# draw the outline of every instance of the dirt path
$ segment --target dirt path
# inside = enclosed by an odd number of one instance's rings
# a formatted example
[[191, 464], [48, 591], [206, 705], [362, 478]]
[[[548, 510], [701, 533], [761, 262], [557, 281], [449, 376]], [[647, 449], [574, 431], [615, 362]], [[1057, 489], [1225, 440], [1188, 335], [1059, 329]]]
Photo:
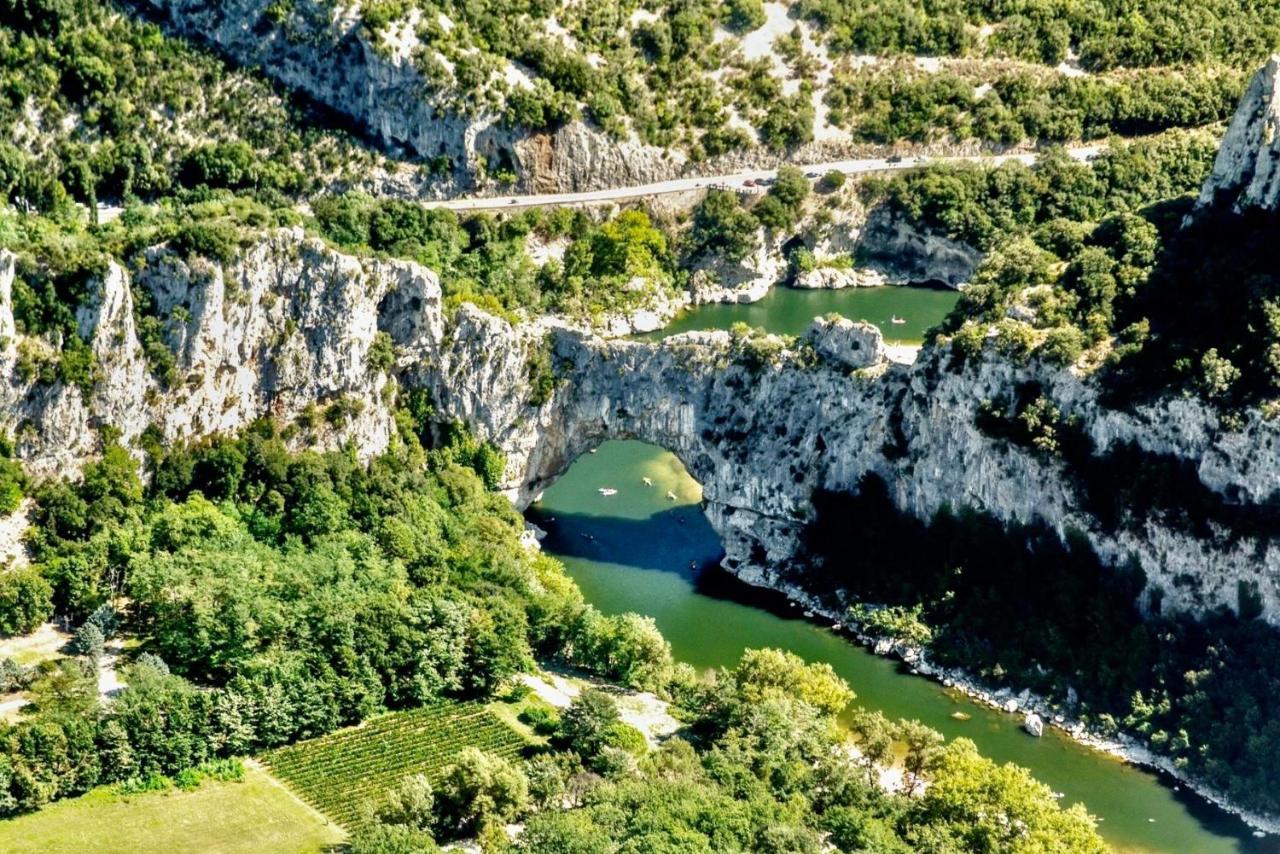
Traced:
[[592, 687], [612, 695], [616, 701], [622, 721], [640, 731], [652, 747], [680, 729], [681, 724], [670, 714], [667, 703], [650, 693], [627, 691], [609, 683], [588, 678], [544, 671], [541, 675], [522, 674], [520, 680], [546, 702], [557, 708], [566, 708], [584, 687]]

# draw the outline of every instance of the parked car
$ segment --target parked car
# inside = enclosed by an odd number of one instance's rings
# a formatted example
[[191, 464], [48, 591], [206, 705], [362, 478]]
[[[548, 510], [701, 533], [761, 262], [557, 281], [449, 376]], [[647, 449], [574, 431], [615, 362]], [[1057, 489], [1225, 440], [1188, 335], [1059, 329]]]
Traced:
[[888, 157], [886, 160], [887, 163], [895, 164], [903, 161], [903, 156], [895, 154]]
[[746, 179], [743, 183], [743, 187], [752, 187], [756, 186], [756, 181], [752, 179]]

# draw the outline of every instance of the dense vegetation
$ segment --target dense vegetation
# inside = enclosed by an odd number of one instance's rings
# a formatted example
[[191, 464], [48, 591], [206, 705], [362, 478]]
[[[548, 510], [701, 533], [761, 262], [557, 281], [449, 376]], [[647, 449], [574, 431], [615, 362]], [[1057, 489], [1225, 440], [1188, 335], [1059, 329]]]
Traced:
[[1148, 70], [1118, 72], [1096, 77], [1068, 77], [1041, 70], [993, 71], [983, 66], [950, 67], [937, 71], [924, 71], [909, 62], [849, 69], [836, 75], [825, 97], [831, 123], [849, 128], [855, 139], [871, 142], [915, 141], [922, 142], [974, 139], [1003, 146], [1031, 140], [1058, 142], [1095, 139], [1111, 135], [1136, 136], [1177, 128], [1196, 127], [1224, 120], [1233, 112], [1246, 76], [1224, 69]]
[[[814, 93], [832, 71], [825, 95], [830, 121], [871, 142], [976, 138], [1000, 145], [1038, 139], [1065, 140], [1204, 124], [1226, 117], [1240, 86], [1240, 71], [1261, 62], [1280, 38], [1280, 17], [1261, 0], [1223, 0], [1197, 5], [1193, 15], [1162, 0], [1123, 5], [1067, 0], [1005, 3], [900, 1], [870, 4], [807, 0], [788, 5], [792, 23], [772, 40], [772, 56], [742, 50], [740, 41], [766, 23], [760, 0], [723, 3], [683, 0], [643, 8], [632, 2], [596, 3], [588, 10], [575, 3], [462, 3], [455, 0], [386, 0], [362, 5], [363, 35], [379, 50], [413, 38], [412, 59], [440, 106], [465, 115], [500, 113], [507, 123], [533, 129], [555, 128], [571, 119], [586, 118], [621, 140], [633, 132], [646, 143], [687, 150], [696, 160], [759, 143], [780, 150], [814, 139]], [[296, 40], [329, 38], [304, 5], [276, 3], [270, 18]], [[896, 60], [907, 54], [950, 58], [940, 69]], [[1061, 73], [1056, 67], [1075, 55], [1089, 76]], [[499, 157], [489, 168], [501, 181], [513, 178], [509, 163]], [[879, 63], [849, 62], [848, 54], [881, 56]]]
[[[319, 198], [312, 203], [319, 232], [345, 249], [383, 252], [417, 261], [440, 273], [446, 296], [455, 301], [469, 300], [503, 313], [521, 308], [587, 318], [648, 307], [656, 299], [673, 297], [682, 278], [666, 235], [643, 210], [629, 210], [599, 222], [580, 210], [561, 208], [550, 211], [534, 208], [500, 219], [483, 214], [461, 219], [448, 210], [426, 209], [414, 203], [349, 194]], [[563, 249], [562, 258], [551, 257], [539, 267], [529, 255], [530, 242]]]
[[[864, 748], [858, 761], [840, 748], [849, 737], [834, 721], [854, 695], [831, 671], [778, 651], [749, 652], [737, 669], [707, 683], [677, 664], [651, 621], [634, 615], [606, 618], [587, 605], [556, 562], [517, 544], [521, 521], [503, 498], [485, 488], [502, 459], [447, 425], [415, 420], [405, 411], [392, 449], [365, 467], [346, 452], [289, 454], [277, 426], [261, 422], [238, 438], [216, 437], [168, 451], [151, 447], [147, 487], [123, 449], [110, 445], [79, 482], [43, 481], [34, 487], [35, 566], [59, 612], [79, 621], [74, 656], [30, 670], [6, 664], [5, 676], [32, 700], [20, 722], [0, 728], [0, 808], [12, 814], [113, 781], [138, 791], [193, 778], [190, 770], [213, 759], [314, 739], [269, 755], [269, 762], [319, 805], [360, 830], [353, 851], [377, 851], [398, 843], [430, 850], [432, 836], [495, 835], [506, 822], [529, 816], [527, 850], [561, 850], [554, 839], [645, 843], [818, 852], [824, 831], [844, 850], [944, 850], [972, 846], [1019, 850], [1102, 850], [1088, 818], [1078, 809], [1060, 811], [1048, 789], [1012, 767], [997, 768], [962, 741], [948, 746], [924, 728], [863, 715], [853, 732]], [[493, 695], [538, 654], [673, 697], [689, 722], [689, 735], [650, 755], [643, 736], [622, 723], [609, 696], [587, 690], [560, 716], [543, 712], [523, 718], [551, 743], [527, 763], [517, 758], [526, 743], [484, 709], [451, 701]], [[107, 706], [99, 699], [95, 665], [105, 638], [120, 631], [141, 642], [122, 675], [126, 687]], [[928, 778], [930, 794], [916, 799], [881, 789], [875, 768], [899, 735], [909, 746], [905, 772], [912, 790]], [[330, 736], [324, 734], [391, 709], [414, 709]], [[677, 809], [672, 799], [693, 791], [698, 799]], [[603, 820], [617, 809], [635, 819]]]
[[[468, 751], [435, 782], [411, 774], [389, 795], [378, 825], [363, 829], [352, 842], [354, 851], [388, 850], [392, 843], [426, 845], [432, 833], [446, 838], [461, 828], [502, 847], [501, 824], [521, 820], [526, 824], [514, 847], [523, 852], [710, 851], [820, 852], [830, 845], [841, 851], [939, 852], [959, 850], [1084, 852], [1105, 850], [1082, 809], [1060, 810], [1050, 791], [1021, 770], [982, 759], [966, 739], [943, 746], [940, 736], [912, 721], [893, 726], [876, 714], [859, 715], [853, 731], [861, 754], [848, 752], [848, 736], [834, 718], [854, 696], [826, 665], [806, 665], [796, 656], [776, 650], [747, 651], [739, 665], [708, 682], [683, 682], [674, 689], [690, 729], [651, 751], [640, 734], [621, 723], [611, 696], [591, 688], [580, 693], [553, 726], [552, 746], [518, 768], [479, 751]], [[877, 783], [879, 765], [892, 756], [895, 737], [906, 743], [903, 790], [889, 793]], [[929, 784], [922, 797], [909, 796], [926, 778]]]
[[314, 189], [322, 179], [357, 176], [373, 159], [340, 135], [303, 120], [303, 114], [258, 77], [228, 69], [225, 64], [98, 0], [3, 0], [0, 5], [0, 125], [7, 129], [0, 141], [0, 195], [20, 207], [55, 213], [72, 200], [88, 204], [159, 199], [201, 185], [256, 192], [277, 199]]
[[1184, 228], [1192, 194], [1208, 173], [1215, 141], [1202, 133], [1178, 133], [1112, 147], [1087, 165], [1050, 153], [1030, 168], [1010, 163], [995, 169], [937, 164], [888, 182], [870, 182], [867, 198], [884, 200], [893, 215], [988, 251], [960, 303], [937, 334], [950, 340], [959, 358], [979, 353], [992, 327], [1004, 352], [1021, 360], [1035, 355], [1060, 364], [1084, 362], [1102, 370], [1111, 403], [1125, 405], [1174, 390], [1198, 395], [1229, 410], [1224, 426], [1239, 425], [1238, 409], [1261, 404], [1268, 415], [1274, 406], [1276, 366], [1280, 364], [1280, 286], [1273, 271], [1279, 266], [1271, 240], [1277, 216], [1257, 209], [1241, 214], [1214, 208], [1199, 211]]
[[1262, 61], [1280, 40], [1280, 12], [1265, 0], [1198, 0], [1193, 6], [1164, 0], [1112, 3], [1083, 0], [1018, 0], [1002, 3], [974, 0], [951, 2], [892, 0], [867, 6], [846, 4], [833, 0], [799, 0], [799, 13], [826, 26], [831, 49], [853, 53], [1010, 56], [1054, 66], [1064, 61], [1073, 49], [1084, 68], [1098, 72], [1120, 67], [1146, 67], [1217, 62], [1247, 67]]
[[[31, 715], [0, 733], [3, 813], [26, 810], [104, 782], [173, 774], [213, 757], [238, 754], [328, 732], [389, 708], [414, 707], [448, 697], [483, 695], [529, 664], [537, 651], [636, 685], [649, 685], [670, 667], [670, 653], [650, 623], [634, 616], [605, 618], [586, 605], [559, 565], [518, 545], [521, 521], [504, 498], [486, 490], [480, 475], [502, 465], [492, 450], [445, 430], [447, 441], [403, 414], [397, 447], [366, 468], [347, 453], [290, 455], [276, 428], [264, 422], [237, 439], [217, 438], [151, 456], [151, 485], [144, 490], [132, 459], [112, 445], [78, 483], [47, 481], [34, 490], [34, 561], [58, 612], [114, 630], [109, 603], [128, 597], [125, 630], [144, 638], [144, 652], [122, 677], [129, 687], [106, 708], [99, 704], [92, 638], [84, 641], [86, 655], [14, 674], [32, 700]], [[435, 450], [421, 450], [419, 433]], [[16, 613], [31, 601], [20, 597]]]
[[926, 524], [896, 511], [881, 480], [868, 478], [856, 496], [824, 495], [809, 544], [820, 559], [822, 587], [840, 586], [858, 599], [920, 610], [895, 612], [894, 632], [926, 641], [937, 662], [967, 668], [995, 686], [1032, 687], [1105, 731], [1126, 730], [1135, 733], [1177, 765], [1223, 791], [1241, 805], [1266, 812], [1280, 811], [1274, 758], [1280, 742], [1280, 632], [1257, 619], [1248, 586], [1240, 588], [1240, 617], [1225, 611], [1201, 619], [1162, 615], [1158, 598], [1144, 602], [1151, 614], [1138, 612], [1145, 581], [1140, 569], [1105, 567], [1081, 535], [1070, 535], [1066, 542], [1044, 526], [1004, 526], [989, 516], [969, 511], [943, 511]]

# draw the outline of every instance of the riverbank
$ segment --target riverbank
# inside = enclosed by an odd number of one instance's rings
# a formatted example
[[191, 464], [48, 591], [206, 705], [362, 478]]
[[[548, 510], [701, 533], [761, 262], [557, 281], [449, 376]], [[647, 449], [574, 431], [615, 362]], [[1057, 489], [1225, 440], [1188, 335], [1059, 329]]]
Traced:
[[1156, 753], [1128, 733], [1111, 737], [1090, 729], [1087, 725], [1047, 699], [1026, 689], [1016, 694], [1007, 688], [993, 690], [961, 668], [948, 668], [929, 662], [927, 650], [898, 639], [869, 635], [861, 625], [850, 622], [847, 613], [835, 611], [816, 596], [792, 584], [761, 584], [756, 586], [782, 594], [793, 608], [801, 609], [804, 617], [867, 648], [875, 655], [899, 660], [910, 668], [912, 674], [932, 680], [978, 704], [1008, 715], [1037, 715], [1045, 726], [1053, 727], [1078, 744], [1119, 759], [1134, 766], [1150, 769], [1177, 781], [1198, 796], [1253, 828], [1255, 837], [1280, 834], [1280, 818], [1253, 812], [1234, 803], [1224, 794], [1178, 769], [1168, 757]]
[[[1080, 803], [1100, 820], [1099, 829], [1116, 851], [1147, 854], [1195, 851], [1199, 854], [1280, 854], [1280, 838], [1254, 839], [1250, 826], [1160, 774], [1081, 745], [1059, 730], [1047, 730], [1042, 738], [1030, 738], [1018, 729], [1021, 721], [932, 680], [915, 678], [899, 663], [826, 628], [836, 620], [806, 620], [781, 592], [749, 585], [717, 567], [725, 552], [701, 509], [702, 491], [674, 455], [638, 441], [604, 442], [595, 453], [585, 454], [529, 508], [527, 518], [548, 532], [541, 547], [564, 562], [587, 601], [608, 615], [635, 612], [651, 616], [671, 645], [673, 656], [700, 671], [735, 666], [745, 649], [768, 647], [787, 650], [810, 662], [825, 662], [858, 693], [855, 708], [883, 712], [890, 720], [914, 719], [950, 738], [970, 738], [989, 759], [1022, 767], [1063, 797], [1063, 804]], [[599, 494], [602, 485], [618, 489], [612, 497]], [[827, 600], [836, 611], [840, 602]]]

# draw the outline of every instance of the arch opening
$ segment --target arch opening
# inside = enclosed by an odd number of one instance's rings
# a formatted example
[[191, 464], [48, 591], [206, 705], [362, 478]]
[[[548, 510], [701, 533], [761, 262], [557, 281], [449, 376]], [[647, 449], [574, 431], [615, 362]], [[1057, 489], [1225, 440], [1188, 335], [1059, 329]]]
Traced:
[[611, 439], [577, 457], [525, 511], [526, 519], [546, 533], [541, 543], [546, 550], [564, 561], [575, 577], [594, 566], [606, 565], [630, 570], [671, 572], [693, 580], [710, 567], [718, 567], [725, 553], [721, 541], [702, 510], [702, 488], [674, 453], [639, 440]]

